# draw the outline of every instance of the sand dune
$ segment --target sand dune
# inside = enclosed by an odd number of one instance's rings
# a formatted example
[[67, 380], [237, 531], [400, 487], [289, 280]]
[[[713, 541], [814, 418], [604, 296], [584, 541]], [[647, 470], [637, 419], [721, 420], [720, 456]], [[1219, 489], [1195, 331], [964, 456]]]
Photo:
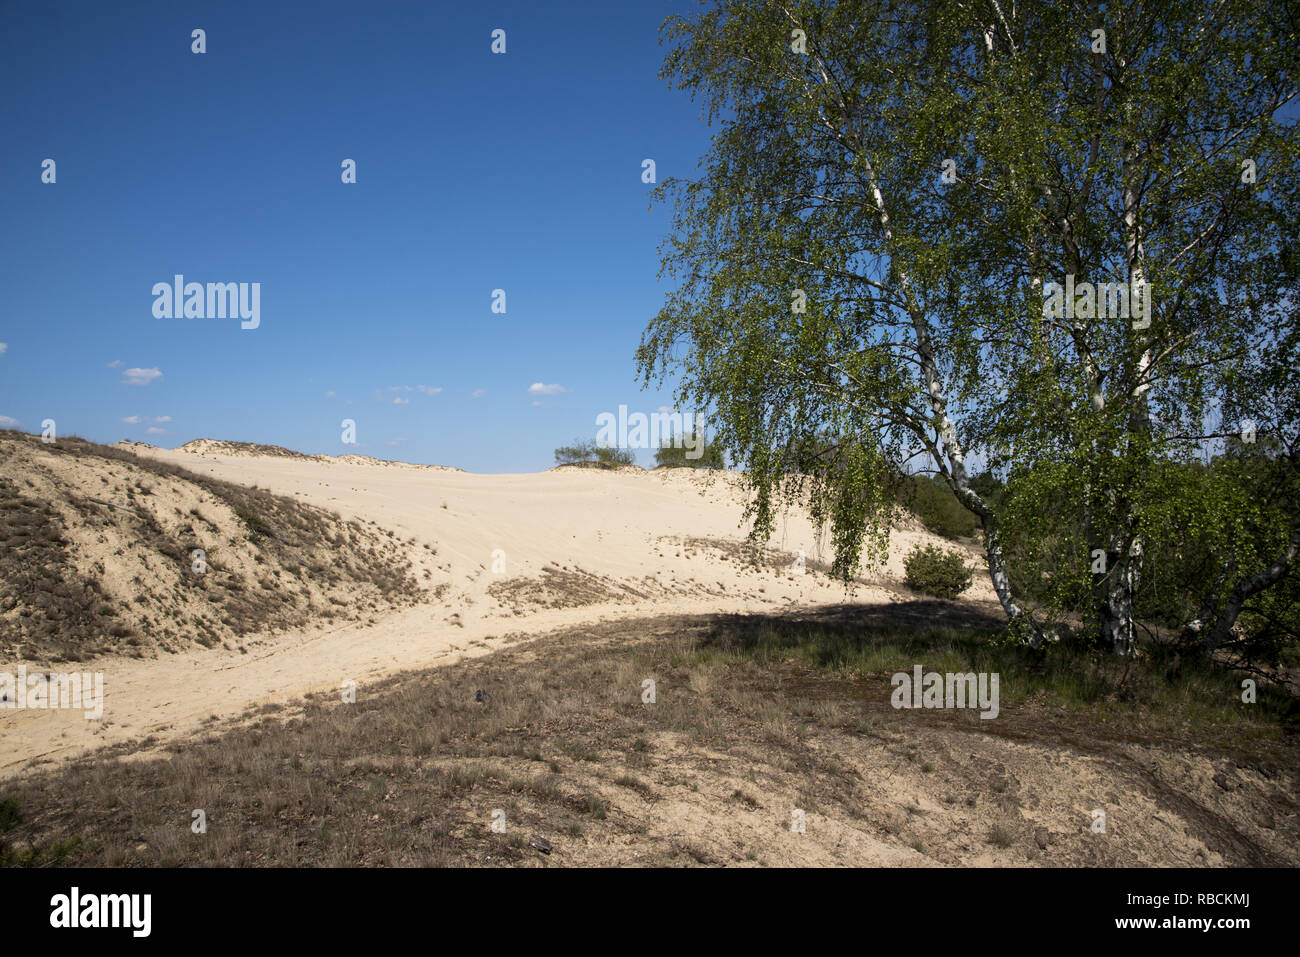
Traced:
[[[652, 614], [751, 611], [783, 607], [901, 600], [901, 559], [913, 546], [936, 538], [915, 526], [895, 533], [887, 565], [847, 592], [815, 568], [830, 557], [805, 515], [786, 515], [761, 563], [750, 563], [744, 550], [743, 491], [734, 474], [679, 469], [660, 471], [568, 469], [521, 475], [481, 475], [433, 467], [398, 467], [375, 460], [306, 456], [283, 450], [202, 441], [172, 451], [134, 446], [132, 451], [215, 479], [254, 486], [338, 513], [343, 522], [355, 520], [390, 544], [394, 559], [409, 559], [426, 596], [412, 607], [377, 612], [347, 624], [324, 620], [248, 638], [238, 647], [194, 648], [140, 661], [110, 656], [74, 668], [105, 673], [105, 713], [102, 721], [85, 721], [78, 712], [0, 710], [0, 775], [13, 774], [33, 760], [59, 760], [96, 745], [156, 734], [162, 738], [190, 731], [204, 720], [354, 681], [363, 686], [397, 670], [455, 660], [573, 624]], [[986, 603], [994, 599], [986, 577], [979, 576], [966, 601]], [[808, 572], [799, 573], [792, 556], [797, 549], [806, 553]]]

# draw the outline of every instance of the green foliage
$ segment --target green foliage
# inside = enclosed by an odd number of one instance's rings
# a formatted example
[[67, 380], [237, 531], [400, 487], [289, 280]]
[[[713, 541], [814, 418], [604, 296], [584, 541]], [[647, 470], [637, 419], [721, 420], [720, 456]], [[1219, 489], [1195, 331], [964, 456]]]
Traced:
[[[1136, 613], [1140, 620], [1178, 633], [1192, 620], [1213, 621], [1233, 589], [1285, 551], [1290, 533], [1300, 522], [1300, 483], [1292, 465], [1268, 442], [1253, 445], [1229, 444], [1228, 451], [1207, 461], [1153, 461], [1142, 485], [1144, 490], [1135, 505], [1143, 530]], [[1089, 539], [1085, 511], [1086, 491], [1080, 470], [1041, 463], [1014, 470], [1000, 495], [1005, 505], [1003, 531], [1015, 595], [1061, 616], [1093, 613], [1096, 579], [1112, 573], [1111, 556], [1107, 554], [1104, 573], [1094, 573], [1097, 556]], [[1277, 584], [1246, 600], [1234, 632], [1237, 648], [1249, 662], [1274, 666], [1300, 649], [1300, 569], [1293, 564]]]
[[966, 565], [965, 558], [958, 552], [945, 552], [932, 544], [915, 548], [904, 558], [905, 582], [913, 590], [939, 598], [954, 599], [971, 586], [974, 571]]
[[[896, 487], [919, 454], [982, 526], [991, 563], [1006, 544], [1011, 590], [1001, 589], [1005, 608], [1015, 593], [1079, 613], [1106, 635], [1141, 611], [1171, 620], [1210, 605], [1215, 616], [1230, 610], [1229, 594], [1284, 556], [1294, 517], [1268, 518], [1280, 498], [1224, 464], [1203, 477], [1185, 469], [1247, 418], [1280, 443], [1270, 483], [1294, 487], [1300, 424], [1300, 277], [1293, 239], [1300, 231], [1300, 131], [1281, 108], [1297, 87], [1293, 29], [1280, 2], [1170, 0], [1106, 18], [1107, 53], [1088, 49], [1096, 11], [1086, 3], [1037, 0], [995, 7], [928, 0], [843, 0], [832, 5], [733, 0], [667, 21], [664, 76], [698, 98], [718, 128], [698, 179], [662, 183], [656, 197], [674, 201], [674, 228], [662, 249], [663, 272], [676, 282], [636, 353], [646, 383], [679, 372], [678, 405], [714, 409], [715, 440], [747, 475], [755, 537], [769, 535], [780, 506], [801, 500], [832, 527], [838, 575], [880, 555], [899, 500]], [[1068, 318], [1046, 314], [1044, 288], [1069, 276], [1083, 282], [1144, 285], [1150, 324], [1082, 310]], [[966, 529], [937, 488], [911, 491], [926, 520], [954, 535]], [[1289, 595], [1290, 571], [1247, 603], [1275, 627], [1269, 604]], [[988, 463], [988, 481], [967, 480], [971, 461]], [[789, 49], [794, 27], [807, 33], [807, 54]], [[1256, 181], [1242, 182], [1243, 157], [1253, 160]], [[1105, 574], [1090, 571], [1097, 549], [1107, 558]], [[938, 172], [950, 159], [957, 177], [945, 183]]]
[[962, 505], [942, 478], [911, 475], [907, 479], [901, 504], [910, 509], [928, 530], [948, 538], [965, 538], [973, 535], [977, 527], [976, 517], [969, 509]]
[[677, 446], [667, 439], [655, 453], [655, 461], [658, 466], [725, 469], [722, 449], [715, 444], [708, 442], [703, 436], [693, 435], [687, 440], [682, 440]]
[[585, 464], [608, 468], [630, 465], [635, 465], [635, 455], [631, 450], [600, 446], [593, 441], [575, 440], [574, 445], [561, 447], [555, 450], [556, 465]]

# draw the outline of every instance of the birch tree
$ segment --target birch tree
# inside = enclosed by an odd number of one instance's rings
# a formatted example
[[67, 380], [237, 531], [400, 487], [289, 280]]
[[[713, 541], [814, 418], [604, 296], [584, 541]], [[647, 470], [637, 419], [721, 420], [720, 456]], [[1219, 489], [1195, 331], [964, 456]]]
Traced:
[[[657, 194], [674, 202], [674, 227], [662, 250], [663, 271], [676, 285], [643, 337], [637, 358], [645, 382], [678, 372], [679, 402], [712, 409], [717, 440], [747, 471], [755, 536], [771, 534], [775, 510], [798, 499], [832, 527], [836, 572], [845, 577], [884, 554], [892, 518], [889, 478], [917, 465], [937, 473], [979, 521], [992, 585], [1010, 622], [1035, 642], [1041, 631], [1013, 594], [1002, 546], [1003, 513], [970, 481], [976, 463], [1004, 475], [1046, 476], [1083, 511], [1087, 535], [1078, 559], [1092, 577], [1093, 618], [1116, 651], [1132, 651], [1145, 533], [1160, 492], [1148, 483], [1158, 462], [1191, 454], [1209, 440], [1208, 417], [1240, 414], [1261, 377], [1282, 379], [1284, 314], [1295, 302], [1285, 267], [1297, 170], [1297, 128], [1285, 116], [1296, 97], [1295, 32], [1282, 4], [1162, 2], [1109, 5], [1040, 2], [873, 0], [832, 4], [747, 0], [667, 20], [664, 76], [698, 97], [717, 133], [698, 177], [668, 179]], [[1294, 433], [1294, 420], [1269, 423], [1278, 435]]]

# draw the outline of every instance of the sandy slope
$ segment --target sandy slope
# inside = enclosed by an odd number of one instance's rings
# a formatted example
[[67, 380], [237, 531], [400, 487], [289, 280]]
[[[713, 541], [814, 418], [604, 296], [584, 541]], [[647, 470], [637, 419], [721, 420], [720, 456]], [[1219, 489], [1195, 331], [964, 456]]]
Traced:
[[[239, 651], [197, 649], [155, 660], [104, 659], [80, 667], [105, 673], [104, 720], [87, 722], [78, 712], [0, 710], [0, 776], [15, 774], [34, 760], [59, 760], [91, 747], [152, 734], [163, 737], [191, 730], [207, 717], [238, 714], [251, 705], [287, 699], [354, 680], [362, 687], [393, 671], [459, 659], [529, 635], [575, 624], [657, 613], [731, 611], [844, 602], [845, 589], [816, 574], [795, 574], [790, 567], [750, 567], [696, 540], [742, 541], [743, 495], [733, 475], [677, 470], [655, 472], [564, 469], [525, 475], [479, 475], [437, 468], [399, 467], [371, 460], [255, 455], [202, 445], [190, 450], [135, 449], [194, 471], [300, 498], [394, 532], [394, 548], [408, 549], [426, 585], [440, 594], [427, 603], [363, 623], [315, 627], [264, 637]], [[888, 566], [853, 593], [854, 601], [896, 601], [902, 558], [915, 543], [934, 539], [922, 530], [896, 532]], [[828, 559], [807, 519], [791, 514], [770, 544], [788, 554], [802, 548], [811, 562]], [[989, 602], [994, 598], [986, 576], [978, 576], [969, 600]], [[494, 552], [505, 560], [505, 572], [493, 571]]]

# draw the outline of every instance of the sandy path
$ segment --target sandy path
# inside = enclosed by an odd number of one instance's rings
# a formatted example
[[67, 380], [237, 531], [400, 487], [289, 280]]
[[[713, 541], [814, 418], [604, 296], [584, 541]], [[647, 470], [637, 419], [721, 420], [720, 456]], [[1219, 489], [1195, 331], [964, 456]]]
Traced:
[[[253, 484], [375, 524], [417, 544], [410, 551], [433, 575], [425, 584], [449, 586], [441, 598], [367, 622], [311, 627], [249, 641], [245, 652], [202, 649], [150, 661], [107, 657], [78, 667], [104, 674], [104, 717], [87, 721], [79, 711], [0, 710], [0, 778], [17, 774], [34, 762], [62, 761], [90, 748], [154, 734], [163, 740], [190, 733], [209, 717], [238, 715], [251, 706], [290, 699], [355, 680], [361, 697], [367, 684], [399, 670], [446, 663], [500, 648], [504, 642], [576, 624], [658, 613], [750, 612], [773, 608], [844, 602], [845, 590], [821, 577], [778, 569], [746, 568], [713, 552], [674, 545], [681, 538], [742, 540], [743, 497], [730, 476], [677, 471], [653, 473], [564, 470], [528, 475], [477, 475], [447, 470], [157, 451], [160, 458], [231, 481]], [[489, 595], [489, 585], [519, 576], [536, 578], [547, 565], [561, 565], [627, 584], [650, 596], [565, 608], [512, 607]], [[879, 587], [858, 588], [855, 601], [889, 601], [901, 571], [901, 557], [924, 533], [898, 532]], [[792, 515], [771, 545], [788, 552], [803, 548], [810, 560], [823, 558], [809, 522]], [[492, 572], [493, 551], [504, 551], [506, 573]], [[992, 597], [984, 578], [970, 592], [973, 599]]]

